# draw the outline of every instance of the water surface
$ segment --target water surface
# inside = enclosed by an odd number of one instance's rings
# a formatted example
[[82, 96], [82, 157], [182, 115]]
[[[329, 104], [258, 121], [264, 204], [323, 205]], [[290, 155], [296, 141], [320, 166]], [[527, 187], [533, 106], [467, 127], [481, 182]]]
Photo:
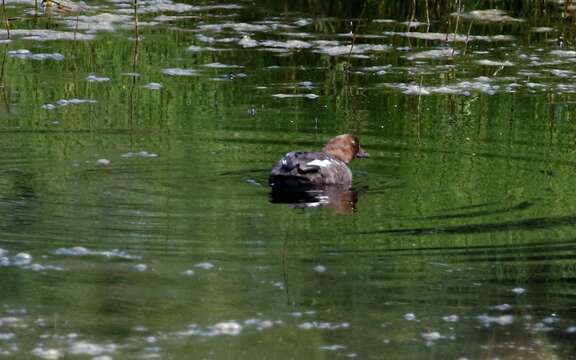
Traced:
[[[253, 358], [536, 359], [572, 359], [576, 351], [576, 274], [575, 107], [576, 45], [572, 5], [558, 2], [446, 2], [364, 1], [214, 1], [192, 2], [150, 1], [99, 1], [80, 6], [70, 3], [66, 12], [34, 7], [34, 1], [7, 1], [10, 35], [4, 22], [0, 34], [0, 278], [0, 356], [11, 358], [196, 358], [200, 359]], [[329, 137], [346, 132], [358, 133], [371, 158], [353, 161], [354, 190], [331, 204], [287, 204], [274, 201], [266, 184], [268, 170], [288, 150], [318, 150]]]

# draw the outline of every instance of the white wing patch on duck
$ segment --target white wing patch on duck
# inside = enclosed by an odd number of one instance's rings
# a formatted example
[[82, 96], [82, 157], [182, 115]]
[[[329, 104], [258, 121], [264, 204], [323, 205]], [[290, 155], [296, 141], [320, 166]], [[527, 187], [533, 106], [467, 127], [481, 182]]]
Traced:
[[311, 166], [325, 167], [329, 166], [332, 162], [329, 160], [319, 160], [317, 159], [307, 163], [306, 165]]

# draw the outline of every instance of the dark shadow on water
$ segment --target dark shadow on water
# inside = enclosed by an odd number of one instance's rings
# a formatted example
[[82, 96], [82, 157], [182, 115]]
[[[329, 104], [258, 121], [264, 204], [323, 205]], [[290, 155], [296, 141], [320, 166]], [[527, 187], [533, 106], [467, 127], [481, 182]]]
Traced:
[[566, 226], [571, 226], [576, 225], [576, 216], [570, 215], [571, 216], [548, 217], [531, 218], [519, 220], [498, 222], [491, 222], [479, 224], [468, 224], [447, 226], [395, 229], [355, 232], [354, 234], [368, 235], [385, 234], [389, 235], [422, 236], [424, 235], [453, 234], [459, 235], [464, 234], [475, 234], [492, 233], [519, 230], [538, 230]]
[[270, 203], [288, 204], [295, 209], [303, 209], [321, 207], [326, 207], [336, 213], [343, 214], [353, 213], [357, 211], [357, 203], [362, 190], [354, 189], [345, 189], [338, 187], [310, 188], [294, 187], [296, 188], [272, 188], [270, 195]]
[[503, 214], [510, 213], [514, 211], [519, 211], [527, 209], [533, 207], [534, 203], [527, 201], [523, 201], [518, 204], [510, 207], [506, 207], [502, 209], [494, 210], [490, 209], [481, 211], [476, 211], [463, 213], [459, 213], [439, 215], [424, 217], [421, 219], [448, 219], [467, 218], [471, 218], [499, 214]]

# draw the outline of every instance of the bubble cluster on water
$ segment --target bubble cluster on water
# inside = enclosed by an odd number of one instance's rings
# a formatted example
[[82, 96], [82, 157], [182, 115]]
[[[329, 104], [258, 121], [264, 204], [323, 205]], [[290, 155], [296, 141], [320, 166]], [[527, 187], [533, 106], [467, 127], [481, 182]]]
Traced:
[[189, 337], [193, 336], [204, 337], [231, 336], [237, 336], [247, 330], [251, 330], [261, 331], [284, 324], [284, 322], [280, 320], [266, 320], [253, 318], [242, 321], [233, 320], [220, 322], [207, 326], [201, 326], [197, 324], [191, 324], [184, 330], [173, 333], [169, 336], [184, 337]]
[[75, 246], [77, 247], [65, 248], [66, 247], [56, 249], [52, 252], [54, 255], [65, 256], [99, 256], [107, 258], [115, 258], [129, 260], [138, 260], [142, 258], [141, 256], [137, 255], [133, 255], [123, 250], [114, 249], [107, 251], [103, 251], [91, 250], [81, 246]]
[[10, 252], [4, 249], [0, 249], [0, 267], [11, 267], [38, 272], [51, 271], [62, 271], [66, 269], [58, 265], [47, 264], [43, 264], [35, 262], [34, 258], [31, 254], [24, 252], [20, 252], [10, 256]]

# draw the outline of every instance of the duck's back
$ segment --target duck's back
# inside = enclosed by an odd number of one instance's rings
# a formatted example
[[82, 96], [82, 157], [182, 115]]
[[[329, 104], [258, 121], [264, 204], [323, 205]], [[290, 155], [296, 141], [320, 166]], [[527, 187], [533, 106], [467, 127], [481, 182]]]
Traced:
[[274, 165], [269, 177], [269, 184], [274, 187], [300, 187], [330, 185], [337, 185], [345, 187], [350, 187], [352, 183], [352, 173], [344, 162], [333, 158], [327, 154], [322, 152], [290, 152]]

